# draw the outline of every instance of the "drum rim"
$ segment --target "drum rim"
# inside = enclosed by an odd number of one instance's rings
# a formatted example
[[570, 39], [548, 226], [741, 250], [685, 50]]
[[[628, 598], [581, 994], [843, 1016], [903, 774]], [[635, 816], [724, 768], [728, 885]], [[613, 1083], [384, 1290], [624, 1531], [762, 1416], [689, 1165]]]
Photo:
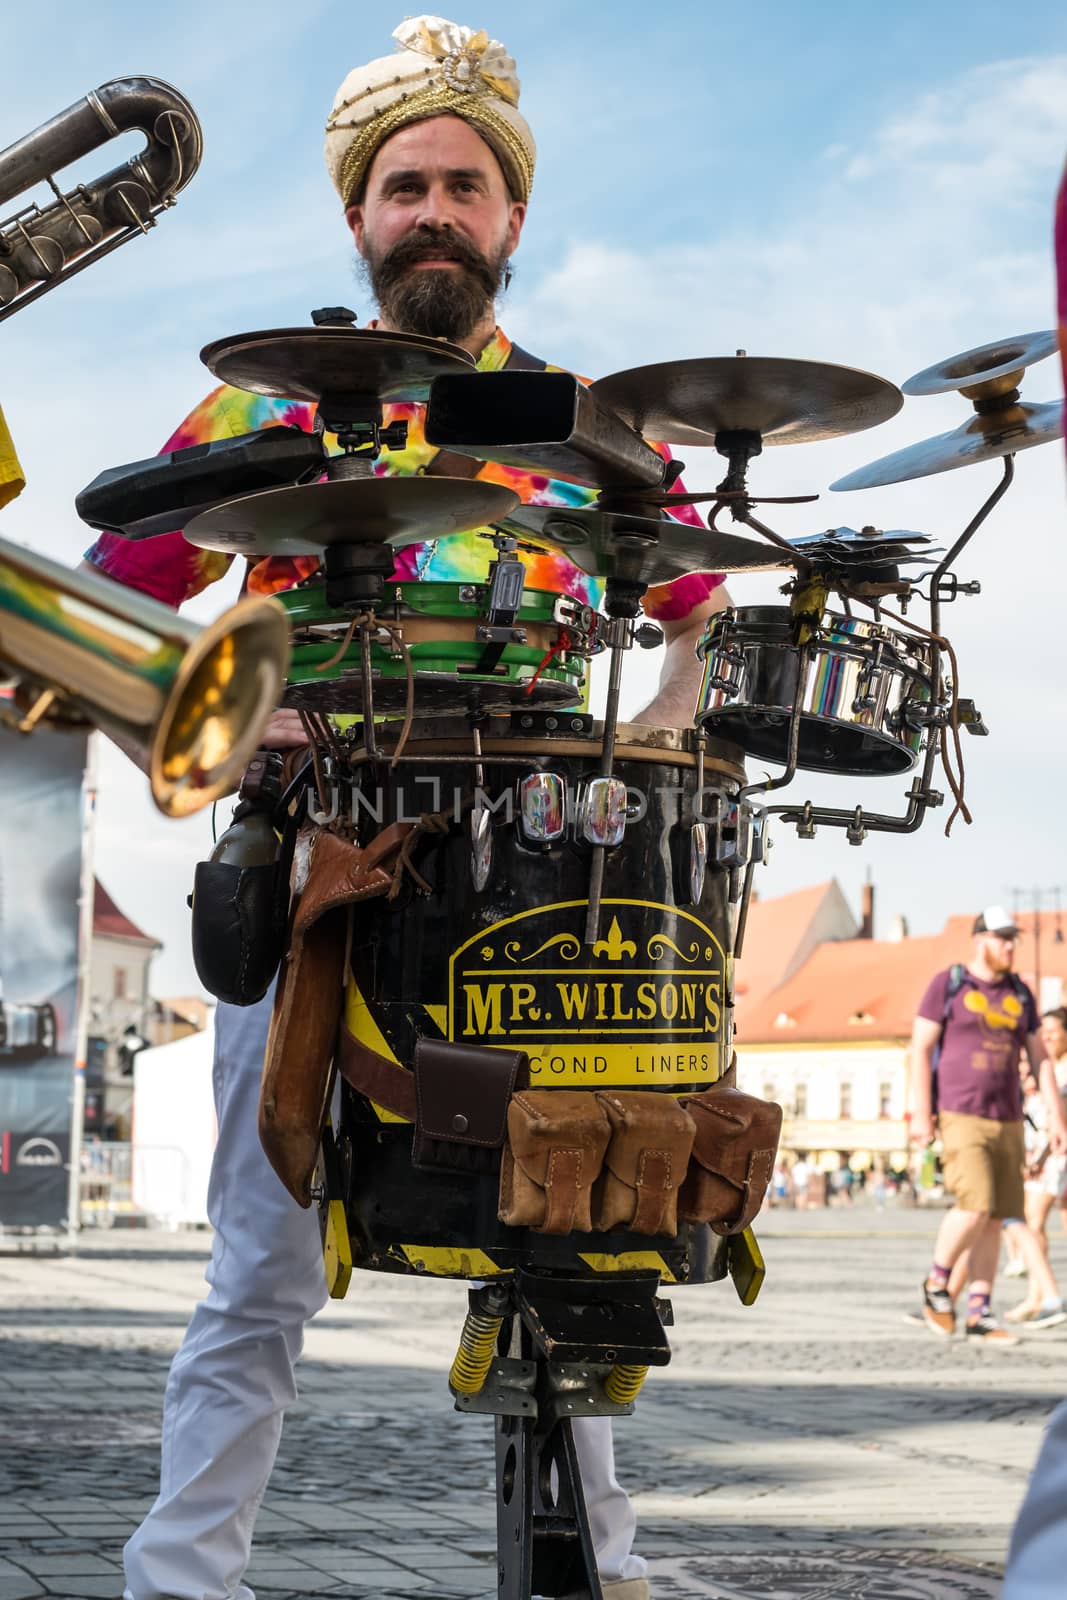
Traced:
[[[850, 631], [843, 638], [819, 637], [812, 641], [811, 648], [818, 654], [848, 654], [850, 643], [855, 646], [853, 653], [858, 657], [866, 653], [864, 646], [886, 641], [898, 656], [905, 650], [914, 664], [905, 659], [890, 668], [927, 682], [931, 659], [931, 643], [919, 635], [875, 618], [856, 617], [824, 607], [819, 622], [819, 628], [833, 627], [837, 624], [848, 624]], [[763, 646], [788, 647], [793, 643], [790, 607], [761, 605], [734, 608], [730, 614], [720, 612], [709, 618], [696, 648], [700, 660], [706, 660], [714, 631], [723, 627], [742, 633], [745, 624], [754, 629], [768, 629], [764, 634], [732, 641], [740, 648]], [[773, 637], [769, 630], [776, 626], [782, 630], [782, 637]], [[878, 637], [872, 639], [871, 630], [879, 630]]]

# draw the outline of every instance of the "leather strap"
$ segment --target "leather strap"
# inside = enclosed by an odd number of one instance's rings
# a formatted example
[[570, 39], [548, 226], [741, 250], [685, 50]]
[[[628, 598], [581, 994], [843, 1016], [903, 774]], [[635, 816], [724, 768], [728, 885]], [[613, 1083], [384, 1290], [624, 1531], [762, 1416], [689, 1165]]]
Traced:
[[342, 1022], [338, 1035], [336, 1061], [339, 1071], [350, 1085], [375, 1103], [414, 1124], [417, 1114], [415, 1081], [413, 1074], [400, 1065], [387, 1059], [354, 1037]]
[[635, 1212], [630, 1226], [635, 1232], [652, 1233], [659, 1231], [666, 1201], [671, 1189], [671, 1158], [667, 1150], [649, 1148], [642, 1152], [637, 1175]]
[[545, 1183], [546, 1209], [544, 1220], [537, 1231], [555, 1234], [565, 1234], [573, 1231], [581, 1183], [584, 1153], [581, 1149], [561, 1147], [551, 1150]]

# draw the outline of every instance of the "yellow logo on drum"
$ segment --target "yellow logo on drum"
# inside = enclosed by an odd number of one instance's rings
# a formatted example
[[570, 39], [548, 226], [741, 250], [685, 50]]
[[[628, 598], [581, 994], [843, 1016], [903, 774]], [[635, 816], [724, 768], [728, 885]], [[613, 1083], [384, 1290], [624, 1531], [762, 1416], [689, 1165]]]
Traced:
[[584, 900], [546, 906], [504, 919], [467, 940], [450, 958], [448, 1036], [451, 1040], [524, 1049], [530, 1055], [532, 1083], [538, 1087], [661, 1086], [713, 1081], [721, 1074], [726, 1032], [726, 956], [718, 936], [693, 914], [652, 901], [604, 900], [601, 936], [590, 948], [582, 940], [587, 905]]

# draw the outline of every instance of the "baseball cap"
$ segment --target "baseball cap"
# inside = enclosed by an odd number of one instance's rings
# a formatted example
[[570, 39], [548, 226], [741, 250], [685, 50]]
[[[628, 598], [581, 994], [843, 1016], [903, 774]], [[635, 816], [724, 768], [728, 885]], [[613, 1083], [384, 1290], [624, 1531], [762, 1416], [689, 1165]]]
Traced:
[[1007, 936], [1018, 936], [1021, 930], [1002, 905], [989, 905], [975, 918], [972, 929], [973, 934], [991, 933]]

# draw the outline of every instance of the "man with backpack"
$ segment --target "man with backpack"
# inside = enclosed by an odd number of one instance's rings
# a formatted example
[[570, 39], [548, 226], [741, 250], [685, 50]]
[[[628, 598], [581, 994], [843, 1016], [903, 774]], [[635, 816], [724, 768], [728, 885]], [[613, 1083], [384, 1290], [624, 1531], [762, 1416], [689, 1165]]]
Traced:
[[911, 1050], [912, 1139], [922, 1148], [939, 1128], [946, 1187], [956, 1202], [939, 1227], [933, 1262], [922, 1288], [922, 1317], [933, 1332], [948, 1338], [955, 1332], [956, 1318], [949, 1283], [953, 1265], [969, 1251], [970, 1279], [965, 1329], [967, 1338], [995, 1347], [1018, 1342], [992, 1318], [990, 1303], [1003, 1219], [1023, 1216], [1024, 1121], [1019, 1062], [1025, 1048], [1047, 1107], [1049, 1148], [1056, 1154], [1067, 1151], [1067, 1127], [1051, 1060], [1045, 1057], [1034, 996], [1013, 970], [1017, 926], [1001, 906], [988, 906], [975, 920], [973, 957], [937, 974], [928, 986], [914, 1022]]

